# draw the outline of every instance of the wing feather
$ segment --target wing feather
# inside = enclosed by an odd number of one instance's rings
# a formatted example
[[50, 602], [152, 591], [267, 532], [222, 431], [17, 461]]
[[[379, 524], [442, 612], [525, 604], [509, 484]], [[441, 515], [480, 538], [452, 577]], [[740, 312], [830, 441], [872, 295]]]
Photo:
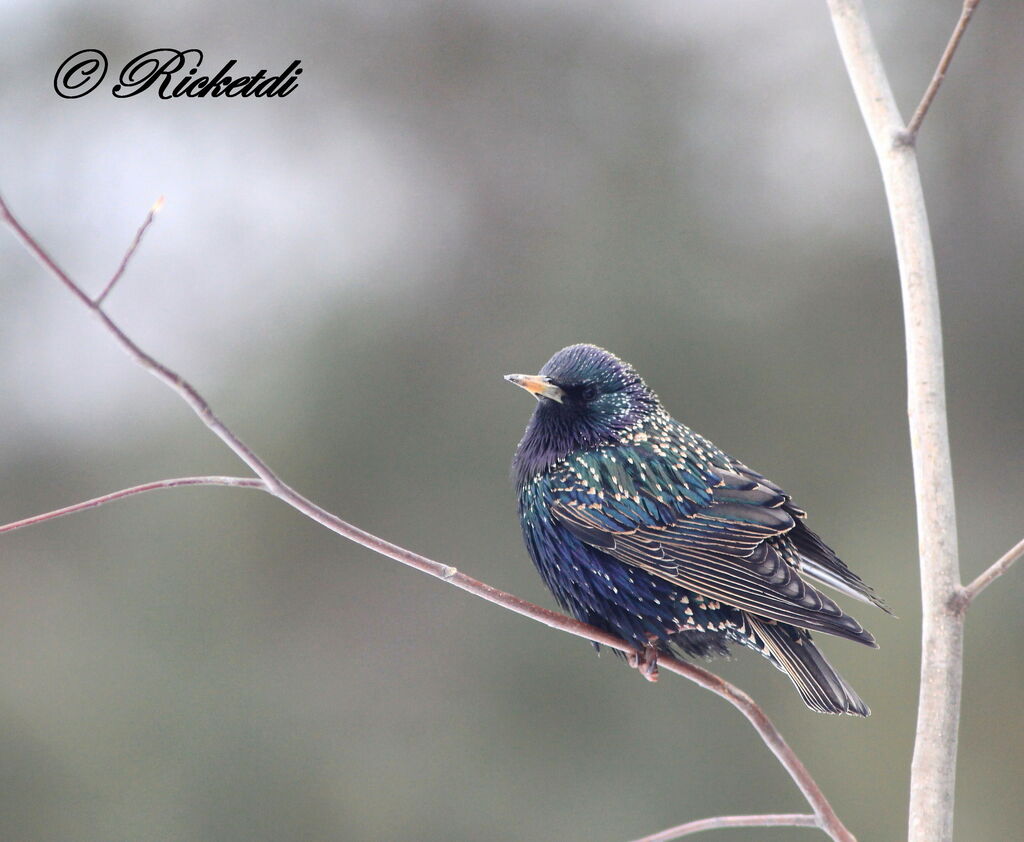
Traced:
[[[666, 518], [667, 507], [641, 488], [635, 497], [617, 500], [606, 495], [603, 500], [585, 502], [572, 494], [558, 497], [550, 508], [554, 517], [581, 541], [619, 560], [710, 599], [725, 603], [760, 617], [838, 635], [873, 646], [875, 639], [828, 597], [800, 578], [796, 565], [788, 562], [783, 541], [797, 523], [785, 507], [786, 496], [739, 474], [724, 474], [721, 486], [714, 487], [714, 502], [685, 515], [673, 510]], [[641, 504], [648, 503], [636, 517]]]

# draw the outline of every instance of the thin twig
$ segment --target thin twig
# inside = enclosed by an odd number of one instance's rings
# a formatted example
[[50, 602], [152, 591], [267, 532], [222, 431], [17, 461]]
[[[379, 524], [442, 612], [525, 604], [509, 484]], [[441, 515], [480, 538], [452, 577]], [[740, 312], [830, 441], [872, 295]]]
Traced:
[[0, 195], [0, 218], [12, 229], [28, 250], [52, 274], [85, 306], [89, 309], [122, 348], [133, 360], [179, 394], [208, 427], [272, 489], [281, 482], [263, 461], [216, 417], [207, 403], [192, 386], [174, 371], [160, 363], [137, 346], [87, 294], [63, 271], [55, 261], [23, 227], [11, 212], [4, 199]]
[[915, 143], [919, 129], [944, 79], [958, 45], [966, 30], [968, 24], [980, 0], [964, 0], [963, 5], [959, 19], [929, 84], [906, 129], [900, 135], [900, 141], [911, 146]]
[[946, 842], [952, 838], [956, 759], [962, 683], [963, 643], [963, 615], [950, 605], [960, 586], [954, 495], [946, 409], [940, 308], [934, 254], [914, 146], [894, 142], [902, 128], [902, 121], [861, 0], [828, 0], [833, 24], [847, 70], [881, 170], [895, 241], [903, 302], [907, 364], [908, 410], [916, 503], [922, 607], [922, 650], [917, 728], [911, 776], [908, 835], [910, 842]]
[[[146, 353], [118, 327], [102, 309], [86, 295], [20, 224], [0, 196], [0, 215], [32, 254], [97, 317], [104, 327], [135, 362], [158, 378], [185, 400], [206, 426], [258, 475], [266, 491], [327, 528], [356, 543], [514, 612], [546, 625], [628, 654], [641, 655], [623, 641], [598, 629], [561, 614], [542, 608], [459, 572], [456, 568], [415, 553], [363, 530], [323, 509], [288, 486], [263, 461], [214, 415], [209, 405], [184, 378]], [[854, 838], [841, 822], [814, 779], [772, 722], [751, 697], [740, 689], [700, 667], [663, 655], [658, 660], [659, 667], [687, 678], [729, 702], [745, 716], [796, 783], [814, 811], [819, 827], [839, 842], [855, 842]]]
[[146, 231], [153, 221], [156, 214], [162, 209], [165, 199], [161, 196], [151, 207], [145, 219], [137, 231], [135, 237], [124, 255], [118, 268], [100, 293], [94, 300], [96, 305], [100, 306], [122, 276], [139, 245]]
[[969, 584], [962, 589], [955, 601], [956, 608], [961, 612], [965, 610], [980, 593], [994, 581], [1001, 576], [1017, 561], [1024, 556], [1024, 539], [1022, 539], [987, 569]]
[[261, 489], [265, 489], [265, 485], [261, 479], [219, 476], [196, 476], [161, 480], [126, 488], [59, 509], [27, 518], [0, 526], [0, 534], [41, 523], [99, 506], [134, 495], [150, 491], [177, 487], [209, 485]]
[[722, 816], [692, 821], [636, 840], [632, 842], [668, 842], [707, 830], [748, 827], [776, 827], [781, 826], [804, 827], [818, 827], [817, 819], [814, 815], [800, 814], [766, 814], [764, 815]]

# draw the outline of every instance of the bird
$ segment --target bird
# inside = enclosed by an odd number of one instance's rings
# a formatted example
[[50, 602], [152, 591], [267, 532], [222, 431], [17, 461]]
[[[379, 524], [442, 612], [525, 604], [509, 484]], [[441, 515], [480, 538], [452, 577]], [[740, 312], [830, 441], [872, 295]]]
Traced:
[[508, 374], [505, 379], [532, 394], [538, 401], [511, 463], [524, 542], [535, 566], [558, 603], [579, 620], [618, 637], [636, 649], [629, 662], [651, 681], [656, 680], [658, 654], [707, 659], [727, 655], [732, 644], [754, 649], [789, 676], [807, 707], [822, 713], [869, 716], [869, 707], [820, 652], [811, 634], [821, 632], [877, 648], [874, 637], [808, 579], [891, 613], [885, 603], [806, 524], [806, 512], [780, 487], [672, 417], [633, 367], [608, 351], [590, 344], [575, 344], [556, 352], [536, 375]]

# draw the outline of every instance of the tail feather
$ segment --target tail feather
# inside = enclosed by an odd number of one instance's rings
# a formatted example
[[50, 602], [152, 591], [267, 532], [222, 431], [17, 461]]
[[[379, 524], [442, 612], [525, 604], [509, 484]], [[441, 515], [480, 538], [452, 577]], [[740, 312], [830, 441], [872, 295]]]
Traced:
[[751, 629], [764, 646], [765, 654], [783, 671], [790, 677], [808, 707], [819, 712], [833, 714], [870, 715], [870, 709], [853, 689], [834, 669], [816, 647], [808, 633], [790, 626], [747, 615], [746, 619]]

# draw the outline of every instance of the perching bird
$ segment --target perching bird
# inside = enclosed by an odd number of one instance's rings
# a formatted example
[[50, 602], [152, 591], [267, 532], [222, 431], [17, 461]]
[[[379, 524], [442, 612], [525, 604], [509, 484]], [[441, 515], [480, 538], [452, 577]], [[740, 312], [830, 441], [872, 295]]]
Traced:
[[707, 657], [726, 654], [729, 643], [738, 643], [756, 650], [792, 679], [807, 706], [817, 711], [868, 716], [869, 708], [815, 647], [810, 631], [821, 631], [877, 647], [872, 635], [802, 577], [812, 577], [852, 597], [888, 610], [874, 593], [805, 523], [805, 515], [782, 489], [671, 417], [632, 366], [599, 347], [583, 344], [562, 349], [534, 376], [511, 374], [506, 379], [533, 394], [539, 402], [512, 461], [525, 544], [543, 579], [561, 605], [575, 617], [624, 639], [645, 654], [630, 661], [653, 681], [659, 652]]

